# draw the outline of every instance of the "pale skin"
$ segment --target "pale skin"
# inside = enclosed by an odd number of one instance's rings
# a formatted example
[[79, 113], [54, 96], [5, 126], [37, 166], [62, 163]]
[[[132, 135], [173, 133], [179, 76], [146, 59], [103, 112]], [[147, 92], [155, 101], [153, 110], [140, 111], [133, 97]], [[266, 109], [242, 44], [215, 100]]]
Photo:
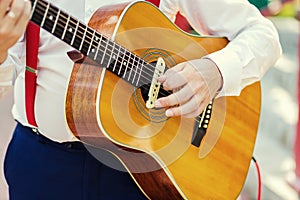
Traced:
[[30, 16], [31, 4], [29, 1], [19, 0], [0, 0], [0, 64], [4, 62], [6, 58], [8, 53], [8, 49], [14, 45], [24, 32], [26, 28]]
[[164, 89], [169, 90], [175, 91], [174, 93], [166, 97], [161, 98], [156, 101], [155, 105], [157, 108], [166, 107], [168, 108], [165, 113], [167, 117], [181, 116], [190, 118], [198, 116], [215, 96], [222, 87], [223, 82], [221, 74], [216, 65], [212, 60], [208, 59], [200, 59], [196, 61], [190, 61], [178, 64], [174, 67], [167, 70], [165, 74], [157, 80], [163, 84]]

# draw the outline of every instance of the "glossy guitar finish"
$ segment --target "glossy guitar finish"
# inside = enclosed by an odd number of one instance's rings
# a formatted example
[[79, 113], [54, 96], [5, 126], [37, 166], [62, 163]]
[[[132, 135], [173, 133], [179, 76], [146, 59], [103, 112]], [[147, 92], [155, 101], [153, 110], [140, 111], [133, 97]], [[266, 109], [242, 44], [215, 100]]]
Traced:
[[[171, 67], [181, 62], [200, 58], [205, 55], [225, 47], [228, 41], [223, 38], [194, 36], [182, 32], [154, 6], [146, 2], [135, 2], [108, 6], [98, 9], [92, 17], [89, 23], [90, 29], [59, 12], [67, 20], [56, 23], [64, 23], [65, 27], [56, 32], [55, 21], [50, 27], [46, 28], [56, 36], [76, 48], [87, 57], [73, 57], [76, 62], [70, 78], [66, 100], [66, 117], [69, 128], [76, 137], [85, 143], [105, 149], [118, 159], [126, 169], [143, 193], [150, 199], [236, 199], [242, 188], [248, 171], [254, 147], [260, 114], [260, 84], [256, 83], [249, 86], [237, 97], [223, 97], [215, 100], [207, 133], [199, 148], [191, 144], [192, 136], [195, 126], [195, 119], [189, 119], [177, 117], [167, 119], [164, 114], [165, 109], [146, 109], [144, 94], [147, 90], [145, 85], [150, 83], [154, 72], [153, 67], [148, 63], [155, 63], [159, 57], [164, 59], [167, 67]], [[71, 37], [70, 28], [80, 33], [75, 37]], [[42, 19], [37, 23], [44, 27]], [[105, 39], [109, 37], [112, 41]]]

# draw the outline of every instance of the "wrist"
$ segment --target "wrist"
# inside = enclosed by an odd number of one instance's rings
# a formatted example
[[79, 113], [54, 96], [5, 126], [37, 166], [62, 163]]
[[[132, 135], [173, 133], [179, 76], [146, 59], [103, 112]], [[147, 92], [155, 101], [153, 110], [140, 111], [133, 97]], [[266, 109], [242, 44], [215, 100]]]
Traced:
[[223, 88], [223, 83], [224, 83], [222, 74], [221, 73], [218, 67], [217, 66], [216, 64], [215, 66], [219, 73], [219, 83], [218, 88], [214, 96], [214, 98], [217, 97]]
[[223, 85], [224, 83], [222, 74], [218, 66], [217, 65], [212, 59], [208, 58], [207, 59], [206, 57], [202, 59], [206, 59], [211, 65], [213, 69], [211, 70], [215, 71], [214, 74], [216, 74], [216, 78], [215, 76], [217, 82], [215, 83], [217, 83], [216, 92], [214, 96], [217, 96], [223, 88]]

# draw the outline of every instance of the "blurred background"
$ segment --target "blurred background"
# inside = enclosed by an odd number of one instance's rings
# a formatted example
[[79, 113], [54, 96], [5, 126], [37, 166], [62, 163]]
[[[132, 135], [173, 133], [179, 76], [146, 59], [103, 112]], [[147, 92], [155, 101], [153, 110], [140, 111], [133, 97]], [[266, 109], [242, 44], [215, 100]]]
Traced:
[[[260, 9], [261, 13], [272, 21], [278, 30], [283, 50], [283, 54], [279, 61], [271, 68], [263, 78], [261, 82], [262, 90], [262, 102], [261, 117], [254, 154], [260, 168], [262, 186], [261, 197], [266, 200], [295, 200], [299, 199], [298, 193], [288, 185], [286, 180], [287, 176], [293, 175], [295, 167], [295, 162], [293, 149], [297, 132], [298, 112], [298, 89], [299, 45], [298, 41], [299, 37], [300, 0], [248, 0], [253, 4]], [[1, 168], [0, 173], [0, 200], [8, 200], [7, 187], [3, 173], [3, 161], [5, 152], [15, 123], [12, 118], [11, 111], [13, 96], [12, 88], [8, 88], [7, 93], [4, 97], [0, 98], [0, 164]], [[257, 199], [258, 189], [258, 176], [256, 168], [252, 161], [244, 187], [238, 200], [251, 200]], [[193, 32], [189, 26], [181, 16], [179, 16], [177, 22], [180, 27], [186, 31]], [[153, 4], [159, 1], [153, 0]]]
[[[298, 90], [300, 91], [298, 87], [299, 53], [299, 22], [300, 0], [251, 0], [249, 1], [259, 8], [262, 13], [272, 21], [278, 30], [283, 50], [283, 54], [274, 67], [270, 69], [261, 81], [262, 91], [262, 101], [261, 118], [255, 148], [254, 155], [260, 167], [262, 183], [262, 199], [269, 200], [295, 200], [299, 199], [299, 194], [288, 185], [287, 180], [294, 176], [295, 162], [294, 148], [298, 148], [298, 153], [300, 150], [300, 146], [294, 146], [297, 133], [300, 135], [299, 128], [297, 132], [298, 116]], [[244, 188], [239, 199], [244, 200], [257, 199], [258, 187], [258, 178], [257, 171], [252, 161]], [[298, 159], [298, 168], [300, 167], [299, 158]]]

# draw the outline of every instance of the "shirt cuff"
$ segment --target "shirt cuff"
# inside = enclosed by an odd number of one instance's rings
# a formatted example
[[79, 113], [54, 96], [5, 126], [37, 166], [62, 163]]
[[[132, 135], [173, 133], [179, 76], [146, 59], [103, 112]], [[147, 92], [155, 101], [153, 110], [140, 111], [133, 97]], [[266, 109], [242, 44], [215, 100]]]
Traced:
[[231, 51], [227, 51], [224, 49], [217, 51], [205, 56], [205, 58], [208, 58], [212, 60], [218, 67], [221, 73], [223, 80], [223, 86], [218, 96], [237, 96], [240, 94], [241, 90], [240, 86], [241, 84], [242, 68], [239, 66], [243, 66], [240, 64], [238, 64], [240, 59], [239, 58], [235, 53]]

